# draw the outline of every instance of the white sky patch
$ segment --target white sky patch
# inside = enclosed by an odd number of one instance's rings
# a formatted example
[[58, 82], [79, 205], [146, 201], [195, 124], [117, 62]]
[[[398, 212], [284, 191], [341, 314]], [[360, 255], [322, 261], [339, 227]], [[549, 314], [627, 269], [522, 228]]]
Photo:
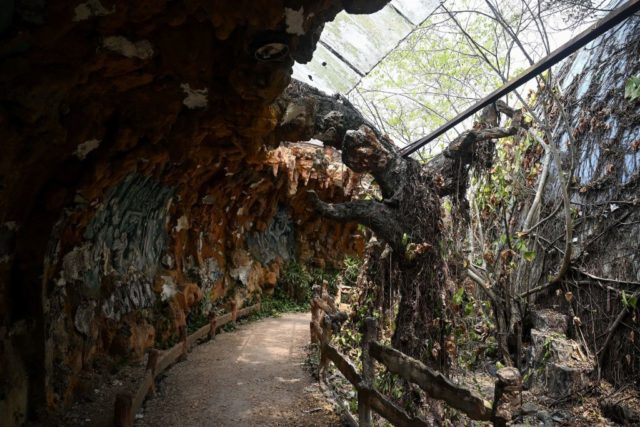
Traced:
[[79, 4], [74, 10], [74, 15], [73, 22], [83, 21], [88, 19], [92, 17], [105, 16], [114, 13], [116, 9], [114, 5], [111, 9], [106, 9], [99, 0], [89, 0], [84, 3]]
[[305, 33], [303, 25], [305, 20], [304, 13], [304, 7], [301, 6], [300, 9], [296, 10], [289, 8], [285, 8], [286, 28], [287, 33], [292, 34], [300, 35], [304, 35]]
[[189, 84], [185, 83], [180, 86], [183, 91], [187, 96], [183, 101], [184, 105], [191, 109], [202, 108], [206, 108], [208, 104], [208, 97], [207, 99], [208, 92], [208, 88], [202, 89], [192, 89]]
[[73, 154], [80, 160], [84, 160], [89, 153], [99, 147], [101, 140], [96, 139], [92, 139], [79, 144]]
[[103, 41], [104, 48], [122, 55], [128, 58], [138, 58], [144, 60], [151, 58], [154, 52], [151, 43], [147, 40], [141, 40], [136, 42], [132, 42], [122, 36], [108, 36]]

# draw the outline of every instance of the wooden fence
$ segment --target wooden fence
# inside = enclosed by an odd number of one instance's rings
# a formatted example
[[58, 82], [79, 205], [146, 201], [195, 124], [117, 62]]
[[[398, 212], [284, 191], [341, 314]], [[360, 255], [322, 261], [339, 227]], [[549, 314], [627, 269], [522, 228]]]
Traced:
[[[312, 302], [312, 311], [311, 332], [312, 341], [320, 344], [320, 357], [319, 376], [321, 381], [325, 381], [328, 362], [332, 362], [342, 374], [356, 389], [358, 402], [358, 423], [360, 427], [370, 427], [372, 423], [371, 412], [375, 411], [393, 425], [402, 427], [407, 426], [425, 427], [432, 425], [421, 418], [412, 416], [384, 396], [374, 388], [375, 360], [385, 366], [389, 371], [418, 386], [430, 397], [444, 401], [447, 405], [464, 413], [473, 420], [489, 421], [498, 426], [504, 426], [512, 418], [513, 408], [518, 405], [521, 386], [520, 372], [513, 368], [504, 368], [498, 371], [493, 405], [465, 388], [455, 384], [441, 374], [418, 361], [392, 348], [376, 342], [377, 334], [377, 324], [375, 319], [367, 318], [364, 323], [365, 327], [361, 345], [362, 351], [362, 372], [359, 373], [353, 363], [331, 344], [331, 338], [336, 329], [336, 314], [323, 298], [317, 296]], [[320, 306], [330, 309], [323, 318], [318, 318], [317, 313]]]
[[189, 350], [200, 340], [207, 338], [212, 339], [215, 335], [217, 330], [226, 324], [260, 310], [260, 303], [240, 310], [235, 309], [231, 312], [218, 317], [212, 316], [209, 323], [187, 337], [186, 328], [182, 328], [179, 342], [168, 350], [151, 349], [149, 353], [145, 374], [135, 393], [121, 393], [117, 395], [114, 410], [114, 422], [116, 427], [133, 427], [135, 415], [143, 404], [147, 394], [155, 392], [155, 378], [170, 366], [180, 359], [185, 358]]

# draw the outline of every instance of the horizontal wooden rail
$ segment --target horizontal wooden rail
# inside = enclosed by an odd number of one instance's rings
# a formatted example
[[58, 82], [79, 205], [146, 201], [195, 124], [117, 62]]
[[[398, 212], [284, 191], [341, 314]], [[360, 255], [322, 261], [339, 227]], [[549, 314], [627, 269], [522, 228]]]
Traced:
[[344, 356], [333, 346], [327, 343], [323, 343], [322, 350], [328, 359], [332, 361], [345, 378], [352, 384], [357, 387], [362, 382], [362, 378], [353, 364], [353, 363]]
[[355, 387], [358, 392], [359, 396], [363, 396], [372, 409], [390, 422], [395, 426], [406, 427], [429, 427], [430, 425], [425, 421], [417, 417], [411, 417], [406, 412], [390, 401], [377, 391], [371, 387], [365, 387], [362, 376], [358, 373], [356, 368], [351, 361], [339, 352], [335, 347], [330, 344], [325, 342], [322, 346], [322, 351], [327, 358], [332, 361], [345, 378]]
[[155, 378], [182, 357], [200, 340], [215, 336], [216, 331], [227, 323], [234, 322], [239, 318], [244, 317], [256, 311], [260, 311], [262, 305], [258, 304], [228, 313], [211, 319], [210, 323], [200, 328], [188, 337], [183, 329], [181, 341], [168, 350], [160, 350], [154, 349], [150, 350], [146, 372], [135, 393], [120, 393], [116, 398], [114, 410], [114, 424], [118, 427], [132, 427], [135, 415], [143, 404], [149, 392], [154, 390]]
[[492, 405], [465, 388], [456, 385], [439, 372], [433, 370], [417, 360], [411, 358], [399, 351], [372, 341], [369, 348], [371, 356], [387, 367], [390, 371], [419, 386], [431, 397], [442, 400], [450, 406], [463, 412], [474, 420], [489, 421], [492, 417]]
[[420, 418], [410, 416], [403, 410], [393, 403], [388, 400], [380, 393], [374, 389], [366, 389], [361, 390], [366, 398], [368, 403], [373, 410], [389, 421], [395, 426], [400, 427], [431, 427], [431, 424]]
[[411, 383], [417, 384], [429, 397], [441, 400], [451, 407], [460, 411], [473, 420], [490, 421], [497, 426], [505, 426], [511, 419], [512, 408], [517, 407], [520, 400], [521, 380], [519, 371], [514, 368], [504, 368], [498, 371], [498, 379], [493, 404], [477, 395], [465, 387], [457, 385], [440, 373], [397, 350], [376, 342], [377, 328], [375, 318], [366, 318], [364, 324], [364, 332], [361, 344], [362, 350], [362, 375], [352, 362], [330, 343], [333, 331], [332, 316], [328, 314], [321, 321], [317, 318], [311, 321], [311, 336], [320, 342], [320, 354], [319, 377], [324, 380], [328, 363], [330, 360], [357, 391], [359, 427], [368, 427], [372, 426], [371, 413], [372, 409], [395, 426], [412, 426], [425, 427], [430, 424], [418, 417], [411, 416], [377, 391], [374, 387], [374, 359], [383, 365], [391, 372]]

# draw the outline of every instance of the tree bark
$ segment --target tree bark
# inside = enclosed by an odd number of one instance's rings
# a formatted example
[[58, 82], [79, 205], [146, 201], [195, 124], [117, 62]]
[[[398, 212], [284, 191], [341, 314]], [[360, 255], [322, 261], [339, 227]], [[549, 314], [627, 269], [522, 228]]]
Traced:
[[[412, 357], [444, 368], [449, 360], [444, 344], [447, 332], [448, 302], [451, 290], [446, 289], [445, 262], [438, 248], [441, 241], [441, 217], [440, 196], [457, 194], [464, 198], [470, 169], [473, 164], [490, 165], [493, 154], [492, 139], [515, 134], [522, 117], [502, 103], [498, 103], [485, 110], [482, 123], [455, 139], [443, 153], [424, 167], [413, 159], [400, 157], [397, 147], [377, 130], [345, 99], [339, 96], [330, 97], [299, 82], [294, 82], [277, 103], [281, 116], [278, 134], [282, 140], [294, 141], [314, 138], [342, 150], [343, 163], [356, 172], [372, 174], [380, 189], [382, 200], [357, 200], [340, 204], [329, 204], [320, 200], [315, 193], [310, 193], [310, 201], [321, 215], [340, 221], [355, 221], [368, 227], [393, 249], [389, 270], [396, 273], [370, 278], [379, 287], [399, 289], [401, 296], [392, 343], [395, 348]], [[509, 128], [498, 127], [500, 112], [512, 116], [514, 125]]]

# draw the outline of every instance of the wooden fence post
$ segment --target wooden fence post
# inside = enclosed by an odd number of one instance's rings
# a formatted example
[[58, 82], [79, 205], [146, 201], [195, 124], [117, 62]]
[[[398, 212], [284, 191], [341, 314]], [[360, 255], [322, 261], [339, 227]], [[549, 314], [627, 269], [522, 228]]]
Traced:
[[185, 326], [181, 326], [179, 330], [179, 338], [182, 345], [182, 351], [180, 356], [178, 360], [183, 361], [187, 359], [188, 348], [187, 335], [187, 329], [186, 324]]
[[377, 339], [377, 326], [376, 319], [368, 316], [364, 321], [364, 328], [362, 340], [362, 376], [363, 380], [358, 389], [358, 407], [359, 423], [360, 427], [371, 427], [372, 421], [371, 409], [368, 402], [368, 394], [360, 390], [364, 388], [373, 389], [375, 372], [374, 361], [370, 354], [369, 349], [369, 344]]
[[131, 394], [127, 393], [119, 393], [116, 398], [114, 409], [114, 422], [116, 427], [133, 427], [134, 416], [133, 411], [133, 398]]
[[322, 321], [322, 334], [320, 338], [320, 355], [319, 370], [318, 374], [320, 380], [325, 381], [326, 379], [326, 372], [328, 365], [328, 359], [325, 350], [325, 346], [329, 344], [331, 339], [332, 333], [332, 328], [331, 321], [328, 315], [326, 315]]
[[520, 402], [520, 393], [522, 389], [522, 384], [520, 372], [516, 368], [510, 367], [506, 367], [498, 370], [497, 375], [498, 379], [495, 386], [492, 418], [495, 426], [501, 427], [506, 426], [518, 409]]
[[217, 325], [217, 321], [216, 316], [214, 311], [212, 311], [209, 316], [210, 328], [208, 336], [209, 341], [210, 340], [214, 339], [216, 335]]
[[236, 323], [238, 314], [238, 304], [235, 302], [233, 302], [232, 307], [231, 319], [234, 324]]
[[148, 357], [146, 370], [151, 371], [152, 379], [151, 385], [149, 390], [151, 394], [155, 394], [155, 385], [156, 371], [160, 354], [160, 351], [156, 349], [151, 349], [148, 354]]

